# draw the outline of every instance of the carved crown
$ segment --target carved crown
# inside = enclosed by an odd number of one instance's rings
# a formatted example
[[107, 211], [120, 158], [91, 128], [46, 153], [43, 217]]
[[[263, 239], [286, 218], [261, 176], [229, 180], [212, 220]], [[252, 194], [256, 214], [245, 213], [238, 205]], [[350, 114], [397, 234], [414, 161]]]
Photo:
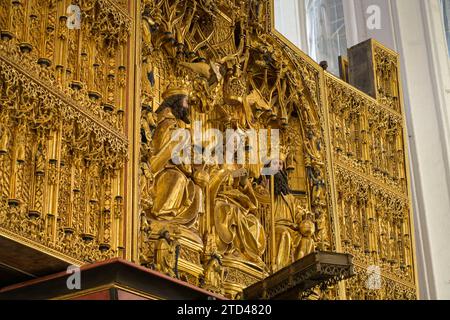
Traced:
[[178, 95], [182, 95], [189, 96], [190, 92], [188, 82], [184, 79], [175, 78], [171, 78], [169, 83], [166, 89], [163, 93], [162, 96], [163, 99], [166, 99], [172, 96]]

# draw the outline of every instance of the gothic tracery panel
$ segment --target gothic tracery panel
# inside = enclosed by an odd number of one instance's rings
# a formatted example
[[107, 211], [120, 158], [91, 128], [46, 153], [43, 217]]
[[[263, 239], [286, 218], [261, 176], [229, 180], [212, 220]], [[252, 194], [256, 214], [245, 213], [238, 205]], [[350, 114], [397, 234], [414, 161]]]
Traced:
[[[138, 1], [86, 0], [0, 1], [0, 234], [77, 264], [122, 257], [203, 288], [238, 299], [242, 290], [315, 251], [340, 251], [354, 254], [357, 275], [343, 286], [314, 291], [320, 298], [415, 299], [415, 265], [413, 252], [404, 127], [398, 73], [398, 57], [380, 45], [373, 44], [374, 93], [371, 97], [329, 74], [279, 35], [272, 27], [272, 1], [240, 0], [146, 0]], [[172, 151], [179, 143], [171, 138], [178, 131], [189, 137], [184, 144], [192, 162], [178, 162]], [[75, 19], [67, 8], [76, 4], [82, 21], [78, 29], [69, 23]], [[219, 156], [235, 138], [240, 144], [232, 145], [230, 163]], [[366, 284], [374, 276], [367, 273], [373, 266], [380, 272], [380, 283]], [[279, 145], [270, 134], [279, 133]], [[228, 129], [233, 135], [220, 140]], [[241, 150], [246, 160], [238, 163]]]

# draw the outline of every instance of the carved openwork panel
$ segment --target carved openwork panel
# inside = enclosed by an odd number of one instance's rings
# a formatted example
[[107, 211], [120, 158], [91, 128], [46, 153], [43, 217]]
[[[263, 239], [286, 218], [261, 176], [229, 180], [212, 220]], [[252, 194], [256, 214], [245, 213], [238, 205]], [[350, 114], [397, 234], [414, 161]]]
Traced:
[[125, 94], [129, 63], [127, 55], [131, 17], [107, 0], [75, 2], [82, 14], [80, 28], [72, 28], [68, 22], [72, 18], [69, 9], [70, 1], [31, 1], [1, 1], [0, 22], [0, 130], [1, 196], [0, 229], [2, 234], [68, 260], [80, 263], [102, 260], [120, 255], [124, 247], [124, 177], [123, 172], [128, 150], [128, 142], [123, 134], [127, 100]]
[[[355, 254], [355, 261], [360, 267], [360, 274], [354, 279], [347, 281], [347, 297], [354, 299], [404, 299], [415, 298], [415, 271], [411, 217], [406, 160], [405, 129], [405, 120], [402, 114], [398, 77], [398, 57], [373, 40], [356, 47], [358, 51], [362, 45], [370, 51], [365, 56], [373, 56], [375, 77], [367, 81], [376, 84], [376, 100], [349, 86], [345, 83], [330, 75], [326, 78], [333, 161], [335, 176], [336, 208], [342, 251]], [[375, 277], [380, 278], [375, 286], [364, 283]], [[357, 53], [352, 61], [358, 61]], [[378, 270], [374, 276], [372, 268]]]
[[[120, 256], [205, 289], [239, 299], [244, 289], [316, 251], [353, 253], [359, 274], [344, 285], [311, 289], [313, 298], [329, 299], [348, 298], [415, 298], [415, 271], [403, 117], [398, 72], [398, 57], [375, 42], [365, 43], [358, 50], [371, 50], [366, 64], [374, 72], [365, 94], [328, 73], [273, 29], [273, 2], [269, 0], [148, 0], [136, 1], [88, 0], [0, 1], [0, 234], [78, 264]], [[366, 268], [378, 267], [381, 281], [368, 289]], [[361, 79], [352, 76], [359, 53], [349, 59], [349, 79], [357, 84]]]

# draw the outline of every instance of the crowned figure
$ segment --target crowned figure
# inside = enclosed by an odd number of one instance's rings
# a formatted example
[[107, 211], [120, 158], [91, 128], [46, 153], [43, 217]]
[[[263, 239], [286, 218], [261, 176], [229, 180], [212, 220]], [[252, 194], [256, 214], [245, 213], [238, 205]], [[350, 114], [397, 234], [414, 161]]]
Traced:
[[275, 241], [276, 245], [275, 250], [275, 269], [280, 270], [292, 264], [296, 259], [296, 245], [299, 241], [300, 234], [299, 231], [299, 226], [301, 223], [305, 212], [301, 207], [299, 200], [293, 195], [289, 185], [288, 176], [286, 170], [287, 148], [281, 148], [279, 158], [270, 161], [271, 168], [276, 172], [273, 177], [274, 180], [272, 193], [274, 197], [274, 208], [273, 208], [275, 224]]
[[183, 130], [189, 127], [190, 121], [190, 109], [188, 101], [189, 91], [183, 82], [173, 81], [162, 96], [164, 100], [157, 112], [157, 124], [151, 141], [153, 154], [150, 158], [150, 169], [154, 178], [152, 191], [153, 205], [148, 213], [152, 219], [162, 222], [170, 222], [170, 224], [190, 228], [196, 227], [199, 214], [203, 213], [203, 194], [201, 188], [193, 180], [194, 175], [193, 168], [190, 162], [180, 163], [178, 159], [174, 159], [174, 148], [180, 148], [180, 144], [190, 144], [190, 139], [179, 140], [174, 138], [177, 134], [177, 130]]

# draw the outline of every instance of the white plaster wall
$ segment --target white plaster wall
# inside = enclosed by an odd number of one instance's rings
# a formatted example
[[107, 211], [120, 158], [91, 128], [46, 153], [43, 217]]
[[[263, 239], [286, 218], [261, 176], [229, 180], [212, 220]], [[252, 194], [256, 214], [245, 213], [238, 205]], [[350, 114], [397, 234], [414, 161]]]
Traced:
[[[393, 31], [393, 23], [391, 6], [389, 0], [343, 0], [347, 30], [347, 40], [349, 48], [361, 42], [361, 39], [375, 38], [389, 48], [395, 49], [396, 45]], [[367, 8], [373, 5], [380, 7], [381, 17], [381, 30], [368, 30], [366, 21], [369, 16], [367, 12]]]
[[449, 164], [448, 117], [446, 104], [442, 99], [444, 85], [435, 72], [439, 62], [433, 59], [433, 52], [436, 48], [432, 47], [431, 40], [432, 30], [427, 30], [427, 23], [422, 0], [397, 0], [395, 4], [397, 20], [398, 51], [402, 54], [403, 75], [409, 126], [411, 137], [410, 143], [412, 168], [414, 175], [415, 199], [416, 243], [421, 270], [419, 275], [421, 281], [422, 297], [434, 299], [441, 298], [450, 299], [450, 249], [448, 245], [450, 238], [450, 209]]

